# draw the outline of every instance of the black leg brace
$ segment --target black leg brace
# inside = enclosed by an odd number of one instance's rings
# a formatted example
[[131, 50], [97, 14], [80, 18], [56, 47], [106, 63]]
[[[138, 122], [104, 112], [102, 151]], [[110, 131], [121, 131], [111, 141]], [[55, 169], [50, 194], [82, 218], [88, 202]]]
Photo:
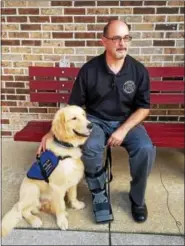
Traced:
[[95, 173], [85, 172], [85, 175], [87, 183], [92, 195], [93, 211], [95, 216], [96, 222], [99, 223], [108, 222], [113, 220], [113, 217], [111, 205], [109, 199], [106, 188], [106, 180], [107, 178], [106, 171], [108, 163], [108, 159], [106, 159], [106, 162], [105, 167]]

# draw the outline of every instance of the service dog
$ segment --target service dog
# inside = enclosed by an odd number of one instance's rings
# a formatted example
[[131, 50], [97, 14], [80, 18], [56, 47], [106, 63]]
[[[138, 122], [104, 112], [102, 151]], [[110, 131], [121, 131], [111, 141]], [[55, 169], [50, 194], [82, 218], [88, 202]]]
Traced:
[[[68, 223], [65, 199], [65, 194], [72, 208], [77, 209], [81, 209], [85, 207], [85, 203], [77, 199], [77, 186], [82, 179], [84, 174], [84, 166], [81, 160], [81, 146], [85, 143], [91, 132], [92, 128], [92, 123], [87, 120], [85, 111], [80, 107], [73, 105], [68, 105], [62, 108], [57, 111], [52, 122], [51, 130], [54, 136], [54, 138], [47, 139], [46, 148], [47, 153], [54, 155], [58, 161], [58, 165], [52, 170], [53, 166], [50, 162], [50, 157], [40, 157], [34, 164], [43, 176], [43, 180], [39, 180], [37, 177], [30, 177], [31, 173], [34, 176], [35, 174], [32, 168], [28, 171], [23, 180], [20, 189], [19, 200], [10, 211], [6, 213], [2, 221], [2, 238], [9, 234], [12, 229], [18, 224], [18, 222], [24, 218], [32, 227], [37, 228], [42, 227], [42, 221], [37, 215], [40, 211], [40, 210], [53, 213], [56, 215], [57, 224], [60, 229], [65, 230], [68, 228]], [[44, 159], [45, 170], [44, 171], [40, 165], [41, 159]], [[49, 177], [46, 176], [47, 172], [50, 168], [51, 172]]]

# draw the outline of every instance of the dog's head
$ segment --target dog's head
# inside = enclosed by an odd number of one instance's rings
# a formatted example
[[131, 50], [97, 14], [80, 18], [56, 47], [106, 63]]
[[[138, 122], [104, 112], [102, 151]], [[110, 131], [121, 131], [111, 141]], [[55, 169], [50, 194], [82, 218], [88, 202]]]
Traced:
[[51, 129], [56, 138], [60, 141], [68, 142], [69, 143], [73, 144], [73, 146], [76, 146], [83, 145], [89, 136], [91, 132], [92, 128], [92, 124], [91, 122], [87, 120], [85, 111], [80, 107], [79, 106], [71, 105], [72, 106], [67, 106], [62, 108], [57, 111], [52, 122], [52, 127]]

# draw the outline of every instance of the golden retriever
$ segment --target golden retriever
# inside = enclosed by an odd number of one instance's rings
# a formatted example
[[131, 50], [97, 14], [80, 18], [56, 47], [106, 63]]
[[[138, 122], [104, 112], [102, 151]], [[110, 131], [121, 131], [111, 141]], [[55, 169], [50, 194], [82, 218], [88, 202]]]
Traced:
[[[68, 221], [64, 197], [67, 194], [68, 199], [72, 207], [76, 209], [81, 209], [85, 207], [85, 204], [77, 199], [77, 186], [84, 174], [84, 167], [80, 158], [82, 154], [80, 146], [84, 144], [90, 134], [93, 125], [87, 120], [85, 111], [80, 107], [72, 105], [71, 106], [67, 105], [67, 106], [57, 111], [52, 122], [51, 131], [58, 141], [49, 138], [46, 143], [46, 149], [52, 151], [57, 156], [71, 156], [63, 160], [60, 160], [57, 166], [49, 177], [49, 184], [44, 180], [39, 180], [28, 178], [27, 176], [24, 178], [20, 188], [20, 196], [19, 200], [8, 213], [6, 213], [2, 221], [2, 236], [5, 237], [17, 224], [20, 220], [24, 217], [29, 224], [33, 227], [38, 228], [42, 226], [42, 222], [40, 218], [35, 215], [41, 210], [46, 211], [48, 210], [56, 215], [57, 223], [58, 227], [65, 231], [68, 227]], [[59, 143], [61, 141], [72, 145], [70, 146], [65, 146]]]

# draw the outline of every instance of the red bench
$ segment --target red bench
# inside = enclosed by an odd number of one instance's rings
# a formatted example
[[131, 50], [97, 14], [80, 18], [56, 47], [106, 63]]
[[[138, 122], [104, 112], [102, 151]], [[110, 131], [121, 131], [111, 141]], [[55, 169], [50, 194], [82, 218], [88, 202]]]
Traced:
[[[56, 107], [59, 107], [59, 103], [67, 103], [72, 88], [74, 80], [78, 73], [79, 68], [42, 67], [29, 67], [29, 76], [30, 100], [31, 102], [46, 103], [56, 103]], [[151, 83], [151, 104], [184, 104], [184, 67], [148, 67]], [[184, 148], [184, 122], [149, 122], [145, 121], [144, 124], [153, 142], [157, 146], [163, 147]], [[51, 125], [51, 121], [29, 121], [25, 127], [14, 135], [14, 141], [30, 141], [39, 142], [44, 134], [48, 132]]]

